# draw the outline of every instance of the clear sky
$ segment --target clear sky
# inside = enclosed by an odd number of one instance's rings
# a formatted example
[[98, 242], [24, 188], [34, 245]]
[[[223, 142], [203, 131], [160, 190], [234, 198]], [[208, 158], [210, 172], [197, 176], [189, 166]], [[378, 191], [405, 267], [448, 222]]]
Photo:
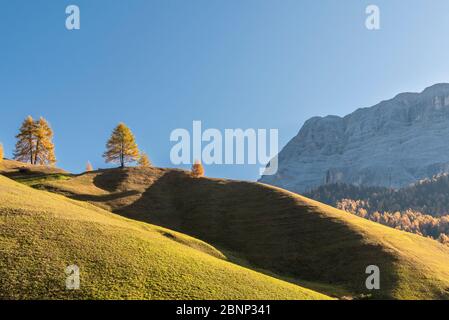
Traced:
[[[420, 91], [436, 82], [449, 82], [449, 0], [389, 0], [385, 1], [335, 0], [103, 0], [35, 0], [2, 1], [0, 8], [0, 141], [4, 144], [7, 158], [11, 156], [18, 127], [27, 115], [47, 117], [54, 129], [58, 166], [77, 172], [83, 171], [88, 160], [96, 167], [107, 167], [101, 156], [109, 133], [119, 121], [124, 121], [134, 131], [140, 148], [145, 150], [156, 166], [170, 167], [171, 131], [177, 128], [191, 128], [193, 120], [201, 120], [205, 128], [279, 128], [280, 146], [285, 145], [299, 130], [305, 120], [316, 115], [345, 115], [360, 107], [366, 107], [405, 91]], [[259, 166], [240, 165], [206, 167], [208, 176], [256, 180]], [[69, 31], [65, 28], [65, 7], [70, 4], [79, 5], [81, 12], [81, 30]], [[381, 15], [381, 30], [370, 31], [365, 28], [365, 7], [370, 4], [379, 5]]]

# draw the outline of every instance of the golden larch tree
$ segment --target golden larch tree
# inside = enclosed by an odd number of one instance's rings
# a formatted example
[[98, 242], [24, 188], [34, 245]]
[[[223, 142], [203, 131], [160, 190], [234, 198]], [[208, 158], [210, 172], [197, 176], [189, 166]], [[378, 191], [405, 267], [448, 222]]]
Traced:
[[54, 150], [54, 145], [52, 141], [53, 137], [53, 132], [48, 122], [42, 117], [38, 121], [34, 121], [32, 117], [28, 116], [24, 121], [19, 129], [19, 133], [16, 137], [17, 140], [13, 159], [24, 162], [30, 162], [31, 164], [54, 165], [56, 161]]
[[36, 129], [35, 131], [36, 139], [34, 155], [35, 159], [34, 164], [49, 165], [54, 165], [56, 162], [55, 151], [55, 147], [53, 141], [53, 131], [50, 126], [46, 119], [42, 117], [35, 123]]
[[441, 233], [438, 240], [442, 243], [446, 245], [449, 245], [449, 236], [445, 234]]
[[139, 166], [142, 167], [151, 167], [151, 162], [148, 156], [145, 152], [141, 152], [140, 155], [138, 162]]
[[4, 152], [3, 145], [4, 144], [0, 143], [0, 163], [2, 162], [4, 157]]
[[94, 170], [92, 165], [89, 160], [86, 165], [86, 172], [92, 172]]
[[19, 130], [19, 133], [16, 137], [17, 140], [14, 153], [14, 159], [23, 162], [29, 162], [34, 165], [35, 158], [34, 153], [36, 142], [35, 136], [36, 130], [36, 126], [34, 121], [32, 117], [28, 116], [23, 122]]
[[191, 172], [192, 176], [196, 178], [203, 177], [205, 172], [204, 173], [204, 168], [202, 164], [199, 160], [196, 160], [192, 166], [192, 168]]
[[111, 136], [107, 143], [106, 147], [107, 149], [103, 156], [107, 163], [111, 162], [120, 164], [120, 168], [124, 168], [127, 163], [134, 162], [139, 159], [139, 151], [134, 136], [131, 131], [124, 123], [120, 123], [113, 131]]

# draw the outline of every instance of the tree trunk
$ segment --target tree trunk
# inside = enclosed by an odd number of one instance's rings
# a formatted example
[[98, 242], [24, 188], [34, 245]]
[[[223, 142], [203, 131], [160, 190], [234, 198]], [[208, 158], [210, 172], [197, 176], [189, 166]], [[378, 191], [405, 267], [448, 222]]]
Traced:
[[33, 139], [30, 135], [28, 140], [30, 151], [30, 161], [33, 166], [34, 163], [34, 159], [33, 146], [32, 141], [33, 143]]
[[33, 166], [34, 163], [34, 154], [32, 149], [31, 147], [30, 154], [30, 161]]
[[36, 148], [34, 154], [34, 164], [36, 165], [38, 160], [39, 146], [39, 140], [36, 144]]
[[124, 159], [124, 145], [122, 141], [121, 148], [120, 159], [121, 165], [122, 170], [125, 166]]

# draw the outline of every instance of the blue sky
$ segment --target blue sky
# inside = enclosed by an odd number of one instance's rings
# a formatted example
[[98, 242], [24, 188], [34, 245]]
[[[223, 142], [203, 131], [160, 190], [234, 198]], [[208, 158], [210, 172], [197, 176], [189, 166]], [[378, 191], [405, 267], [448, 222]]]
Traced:
[[[449, 82], [449, 17], [449, 1], [433, 0], [431, 6], [424, 0], [353, 1], [321, 0], [306, 1], [294, 0], [79, 0], [65, 1], [47, 0], [33, 1], [17, 0], [0, 3], [0, 140], [5, 146], [6, 156], [11, 157], [15, 141], [14, 137], [21, 122], [27, 115], [47, 117], [54, 129], [58, 166], [77, 172], [83, 171], [88, 160], [96, 167], [107, 167], [101, 157], [107, 139], [113, 127], [122, 120], [134, 131], [140, 148], [146, 151], [156, 166], [171, 167], [169, 133], [176, 128], [191, 128], [193, 120], [201, 120], [204, 128], [279, 128], [280, 146], [285, 145], [299, 130], [305, 120], [316, 115], [345, 115], [360, 107], [366, 107], [405, 91], [420, 91], [436, 82]], [[222, 165], [205, 168], [209, 176], [254, 180], [258, 178], [258, 165]], [[81, 12], [81, 31], [68, 31], [65, 27], [65, 7], [70, 4], [79, 5]], [[381, 30], [371, 32], [365, 28], [365, 7], [370, 4], [379, 5], [381, 12]]]

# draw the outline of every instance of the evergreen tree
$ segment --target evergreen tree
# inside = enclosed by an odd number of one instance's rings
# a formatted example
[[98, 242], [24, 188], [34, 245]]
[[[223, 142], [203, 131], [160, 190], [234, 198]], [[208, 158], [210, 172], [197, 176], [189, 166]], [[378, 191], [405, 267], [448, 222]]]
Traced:
[[126, 163], [137, 161], [139, 158], [139, 152], [134, 136], [131, 131], [124, 123], [120, 123], [113, 131], [111, 136], [106, 145], [107, 149], [103, 156], [107, 162], [119, 163], [121, 168], [124, 168]]

